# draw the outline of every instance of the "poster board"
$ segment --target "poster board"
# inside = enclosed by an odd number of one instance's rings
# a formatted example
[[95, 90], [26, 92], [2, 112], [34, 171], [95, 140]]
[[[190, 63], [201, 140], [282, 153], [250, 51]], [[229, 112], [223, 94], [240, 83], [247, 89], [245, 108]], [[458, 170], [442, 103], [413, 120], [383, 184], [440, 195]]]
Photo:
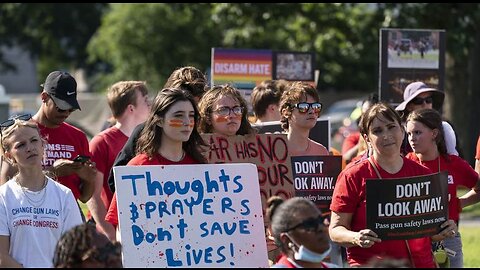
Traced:
[[388, 179], [367, 179], [366, 184], [366, 211], [367, 227], [375, 232], [383, 240], [399, 240], [417, 238], [435, 235], [441, 230], [440, 225], [448, 219], [448, 182], [447, 171], [429, 175], [408, 178]]
[[263, 208], [265, 209], [266, 202], [270, 197], [275, 195], [287, 199], [293, 197], [295, 193], [293, 183], [293, 179], [291, 167], [291, 157], [289, 154], [286, 134], [258, 134], [230, 136], [226, 136], [215, 134], [202, 134], [202, 138], [210, 147], [209, 151], [206, 157], [209, 163], [251, 163], [256, 164], [258, 171], [258, 177]]
[[406, 86], [412, 82], [417, 81], [421, 81], [425, 83], [430, 87], [444, 91], [445, 71], [445, 54], [446, 50], [445, 39], [445, 30], [408, 29], [381, 28], [380, 31], [379, 48], [380, 46], [379, 89], [379, 99], [396, 106], [403, 101], [403, 92]]
[[237, 49], [217, 48], [212, 48], [211, 57], [211, 84], [214, 85], [229, 83], [233, 84], [238, 89], [253, 89], [256, 85], [265, 80], [272, 80], [272, 50]]
[[[323, 145], [328, 149], [330, 149], [330, 141], [331, 137], [330, 135], [331, 131], [330, 120], [326, 119], [318, 118], [315, 126], [311, 129], [309, 134], [309, 138]], [[283, 133], [283, 129], [281, 127], [281, 121], [268, 121], [270, 122], [256, 123], [251, 125], [257, 129], [258, 133], [274, 133], [276, 134]]]
[[274, 51], [273, 56], [273, 79], [283, 79], [289, 81], [302, 81], [309, 82], [315, 85], [315, 54], [312, 52], [284, 51]]
[[123, 267], [145, 268], [150, 267], [268, 267], [266, 244], [264, 240], [264, 228], [256, 165], [251, 164], [200, 164], [202, 165], [130, 166], [118, 166], [114, 168], [120, 231], [122, 242]]
[[302, 197], [311, 201], [321, 210], [322, 214], [327, 215], [331, 212], [330, 208], [333, 192], [338, 176], [342, 169], [342, 156], [296, 156], [292, 157], [292, 167], [295, 191], [295, 196]]

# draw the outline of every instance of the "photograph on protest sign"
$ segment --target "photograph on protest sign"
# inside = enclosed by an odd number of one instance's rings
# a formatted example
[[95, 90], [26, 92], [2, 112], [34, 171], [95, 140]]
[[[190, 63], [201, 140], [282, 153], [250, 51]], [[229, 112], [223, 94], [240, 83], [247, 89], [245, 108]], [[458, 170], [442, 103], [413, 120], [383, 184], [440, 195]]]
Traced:
[[395, 106], [399, 104], [403, 101], [403, 93], [405, 88], [410, 82], [419, 81], [425, 82], [429, 86], [444, 92], [445, 69], [446, 39], [445, 30], [418, 29], [404, 29], [382, 28], [380, 32], [379, 46], [380, 54], [379, 78], [380, 82], [379, 95], [380, 99], [389, 103]]
[[388, 32], [388, 68], [407, 68], [430, 69], [439, 69], [440, 35], [438, 31], [408, 29], [390, 29]]
[[258, 180], [257, 167], [252, 164], [233, 164], [172, 165], [142, 166], [117, 166], [114, 170], [119, 216], [119, 226], [122, 244], [123, 263], [124, 267], [268, 267], [267, 250], [264, 238], [264, 227]]
[[323, 214], [330, 213], [330, 206], [334, 187], [338, 176], [342, 168], [342, 160], [341, 156], [294, 156], [292, 159], [292, 163], [295, 192], [295, 196], [299, 197], [303, 197], [311, 201], [316, 204]]
[[290, 81], [307, 81], [314, 82], [315, 80], [314, 76], [315, 70], [315, 56], [313, 52], [306, 52], [284, 51], [275, 51], [273, 54], [273, 61], [274, 65], [273, 70], [273, 79], [282, 79]]
[[427, 86], [432, 88], [439, 89], [444, 88], [440, 85], [439, 75], [437, 71], [427, 70], [418, 70], [414, 72], [409, 70], [401, 69], [389, 69], [386, 74], [389, 79], [387, 83], [390, 90], [383, 95], [382, 99], [387, 101], [394, 106], [398, 106], [403, 100], [404, 89], [411, 83], [418, 81], [424, 82]]
[[[330, 132], [331, 128], [330, 127], [330, 120], [326, 119], [318, 118], [315, 126], [311, 129], [309, 134], [309, 138], [323, 145], [328, 149], [330, 149], [330, 137], [331, 139]], [[263, 134], [266, 133], [272, 133], [276, 134], [284, 132], [281, 126], [281, 121], [268, 121], [270, 122], [256, 123], [251, 125], [259, 131], [257, 132]]]
[[400, 240], [417, 238], [434, 235], [441, 231], [440, 225], [448, 219], [448, 182], [447, 171], [434, 174], [407, 178], [387, 179], [367, 179], [366, 186], [366, 213], [367, 227], [379, 235], [377, 236], [383, 240]]

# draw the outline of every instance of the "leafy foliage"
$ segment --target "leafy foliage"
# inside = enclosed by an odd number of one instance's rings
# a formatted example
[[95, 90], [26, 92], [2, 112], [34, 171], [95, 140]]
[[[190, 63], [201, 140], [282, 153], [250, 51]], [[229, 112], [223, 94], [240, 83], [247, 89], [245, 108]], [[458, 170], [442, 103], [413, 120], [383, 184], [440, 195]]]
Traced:
[[[0, 45], [7, 46], [12, 46], [17, 45], [27, 50], [34, 57], [39, 59], [40, 61], [45, 60], [50, 65], [39, 65], [46, 68], [40, 71], [41, 74], [46, 74], [59, 66], [79, 68], [87, 67], [86, 59], [87, 55], [85, 48], [91, 37], [100, 24], [100, 18], [108, 4], [96, 3], [90, 3], [82, 4], [78, 3], [42, 4], [0, 3]], [[15, 70], [15, 66], [2, 60], [2, 55], [0, 55], [0, 67], [7, 70]]]

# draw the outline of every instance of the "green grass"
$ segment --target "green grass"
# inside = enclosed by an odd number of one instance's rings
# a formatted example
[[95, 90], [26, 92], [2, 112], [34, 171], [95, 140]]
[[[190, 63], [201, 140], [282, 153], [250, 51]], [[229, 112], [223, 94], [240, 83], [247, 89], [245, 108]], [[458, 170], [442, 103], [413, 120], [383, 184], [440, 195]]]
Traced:
[[[478, 204], [471, 205], [467, 207], [464, 208], [461, 213], [461, 218], [480, 218], [480, 203], [476, 203]], [[457, 194], [458, 197], [460, 197], [466, 193], [466, 192], [470, 190], [462, 188], [460, 189], [458, 189]]]
[[460, 225], [460, 232], [462, 236], [462, 240], [464, 257], [464, 268], [476, 268], [480, 267], [480, 247], [478, 243], [480, 243], [480, 228], [472, 226], [464, 226]]
[[88, 208], [86, 204], [79, 201], [78, 202], [82, 210], [85, 217], [87, 216]]

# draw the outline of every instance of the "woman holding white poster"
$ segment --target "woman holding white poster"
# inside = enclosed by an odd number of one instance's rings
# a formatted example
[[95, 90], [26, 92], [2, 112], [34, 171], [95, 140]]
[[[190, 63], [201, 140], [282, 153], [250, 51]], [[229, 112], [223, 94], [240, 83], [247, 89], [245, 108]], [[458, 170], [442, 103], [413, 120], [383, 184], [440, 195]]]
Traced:
[[[197, 130], [199, 118], [199, 113], [193, 96], [188, 92], [184, 90], [172, 88], [166, 88], [158, 93], [152, 106], [150, 115], [145, 124], [137, 143], [136, 156], [126, 165], [165, 165], [188, 164], [198, 164], [207, 163], [199, 147], [205, 144]], [[118, 226], [118, 219], [117, 198], [115, 192], [105, 219], [117, 228]]]
[[[458, 224], [461, 210], [465, 207], [476, 203], [480, 201], [480, 180], [479, 176], [473, 168], [464, 160], [456, 155], [448, 154], [446, 145], [441, 116], [436, 110], [430, 109], [422, 109], [411, 112], [407, 118], [407, 128], [408, 140], [414, 152], [409, 153], [406, 157], [431, 169], [432, 172], [448, 171], [449, 211], [449, 218], [453, 220]], [[450, 259], [450, 267], [455, 268], [463, 268], [463, 260], [462, 243], [460, 233], [456, 232], [453, 237], [444, 239], [432, 238], [432, 241], [437, 242], [441, 241]], [[457, 188], [460, 186], [466, 187], [472, 190], [460, 197], [457, 197]]]
[[[372, 154], [369, 158], [350, 165], [339, 174], [334, 191], [330, 208], [332, 212], [329, 230], [331, 239], [335, 242], [347, 248], [347, 260], [350, 266], [364, 266], [373, 258], [382, 259], [387, 258], [408, 260], [411, 267], [422, 268], [431, 268], [436, 267], [431, 250], [431, 237], [424, 237], [405, 240], [381, 240], [373, 230], [366, 228], [366, 179], [380, 179], [377, 181], [386, 181], [390, 178], [402, 178], [432, 174], [429, 169], [413, 161], [401, 156], [400, 149], [405, 134], [399, 115], [388, 104], [380, 103], [374, 105], [365, 112], [360, 121], [359, 127], [362, 136], [372, 150]], [[456, 232], [456, 223], [452, 220], [448, 220], [441, 224], [442, 231], [436, 237], [443, 237], [452, 236], [452, 231]]]

